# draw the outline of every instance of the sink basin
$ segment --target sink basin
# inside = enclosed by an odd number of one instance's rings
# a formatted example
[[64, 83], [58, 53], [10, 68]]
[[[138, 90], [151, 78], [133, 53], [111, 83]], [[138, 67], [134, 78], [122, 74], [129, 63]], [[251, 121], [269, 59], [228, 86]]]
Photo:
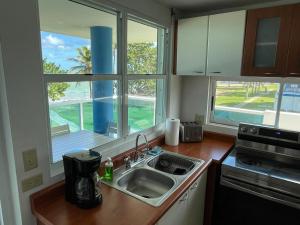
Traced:
[[131, 196], [146, 203], [156, 207], [161, 205], [172, 193], [178, 189], [180, 185], [198, 169], [203, 165], [204, 161], [200, 159], [197, 159], [182, 155], [161, 150], [161, 152], [157, 155], [153, 155], [147, 154], [144, 159], [140, 159], [136, 162], [132, 162], [130, 169], [126, 169], [125, 165], [122, 166], [114, 170], [114, 179], [111, 181], [102, 180], [103, 183]]
[[192, 161], [183, 157], [169, 154], [165, 153], [162, 153], [157, 157], [153, 159], [148, 162], [148, 166], [149, 166], [163, 172], [175, 175], [184, 175], [191, 171], [195, 167], [195, 163]]
[[119, 186], [124, 188], [128, 191], [135, 194], [148, 199], [161, 197], [163, 195], [167, 192], [174, 186], [175, 182], [171, 178], [164, 175], [151, 170], [140, 168], [132, 171], [125, 175], [120, 179], [119, 178], [118, 184]]

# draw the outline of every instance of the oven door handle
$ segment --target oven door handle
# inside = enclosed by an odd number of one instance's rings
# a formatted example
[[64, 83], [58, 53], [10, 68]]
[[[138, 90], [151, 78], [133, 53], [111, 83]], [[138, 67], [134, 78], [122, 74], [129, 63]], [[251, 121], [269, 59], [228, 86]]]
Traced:
[[246, 183], [222, 177], [221, 180], [221, 184], [230, 188], [231, 188], [251, 194], [260, 197], [276, 202], [283, 204], [300, 209], [300, 199], [296, 197], [291, 197], [277, 192], [260, 187]]

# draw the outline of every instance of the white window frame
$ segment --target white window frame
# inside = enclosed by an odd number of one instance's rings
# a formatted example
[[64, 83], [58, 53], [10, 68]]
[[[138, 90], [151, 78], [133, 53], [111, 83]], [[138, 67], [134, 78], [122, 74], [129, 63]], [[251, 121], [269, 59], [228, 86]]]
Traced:
[[220, 77], [222, 76], [214, 77], [209, 77], [210, 81], [209, 88], [207, 113], [206, 124], [210, 126], [210, 125], [216, 127], [223, 127], [236, 130], [238, 123], [228, 123], [228, 121], [220, 121], [216, 122], [213, 118], [214, 110], [215, 106], [216, 86], [216, 82], [219, 81], [229, 81], [252, 82], [264, 82], [277, 83], [280, 85], [278, 95], [278, 100], [274, 126], [269, 126], [272, 127], [278, 128], [279, 124], [280, 114], [281, 104], [282, 100], [283, 88], [286, 83], [296, 83], [300, 84], [300, 79], [298, 78], [284, 78], [274, 77], [270, 78], [266, 77]]
[[[164, 113], [163, 117], [166, 118], [168, 85], [169, 69], [167, 65], [169, 57], [169, 35], [168, 28], [146, 19], [141, 16], [136, 16], [131, 13], [128, 15], [127, 11], [123, 9], [112, 8], [86, 0], [72, 0], [76, 3], [81, 4], [85, 7], [91, 7], [108, 13], [115, 14], [117, 18], [117, 74], [95, 74], [91, 75], [75, 74], [60, 74], [58, 77], [57, 74], [43, 74], [42, 77], [44, 85], [44, 94], [46, 101], [46, 112], [48, 119], [46, 123], [48, 134], [49, 161], [51, 165], [51, 169], [55, 172], [51, 174], [56, 175], [61, 172], [62, 165], [62, 160], [58, 162], [53, 163], [52, 156], [52, 144], [50, 118], [48, 96], [48, 83], [59, 82], [72, 82], [106, 80], [118, 81], [119, 87], [118, 89], [120, 102], [119, 107], [119, 114], [118, 118], [121, 122], [118, 128], [118, 138], [106, 144], [98, 146], [97, 149], [106, 148], [111, 148], [132, 139], [138, 133], [142, 132], [146, 134], [150, 134], [161, 129], [162, 123], [158, 124], [155, 120], [155, 125], [145, 130], [129, 134], [128, 131], [128, 81], [141, 79], [142, 80], [152, 79], [159, 80], [163, 80], [165, 89], [163, 99], [165, 104], [163, 109]], [[133, 19], [137, 22], [156, 28], [160, 28], [164, 30], [164, 44], [163, 67], [163, 73], [150, 75], [140, 74], [127, 74], [127, 19]], [[40, 43], [40, 49], [42, 49], [42, 45]], [[159, 104], [157, 100], [155, 104]], [[41, 59], [41, 66], [42, 64], [42, 57]]]

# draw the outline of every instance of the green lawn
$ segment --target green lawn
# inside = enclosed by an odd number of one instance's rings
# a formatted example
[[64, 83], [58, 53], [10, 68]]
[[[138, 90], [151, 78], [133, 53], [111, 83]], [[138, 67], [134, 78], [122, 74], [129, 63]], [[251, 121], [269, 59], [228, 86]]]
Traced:
[[247, 96], [247, 91], [246, 87], [240, 84], [231, 84], [230, 86], [222, 84], [217, 85], [216, 101], [216, 105], [219, 106], [238, 107], [238, 108], [259, 110], [274, 109], [275, 97], [277, 92], [279, 88], [279, 84], [268, 84], [260, 87], [255, 91], [251, 88], [248, 89], [248, 99]]
[[[154, 126], [154, 109], [153, 104], [147, 104], [143, 106], [132, 105], [128, 107], [128, 119], [129, 123], [128, 124], [132, 131], [136, 131], [145, 129]], [[63, 118], [68, 121], [77, 126], [77, 130], [70, 125], [71, 131], [75, 131], [79, 130], [80, 125], [79, 116], [80, 113], [79, 104], [72, 104], [74, 105], [58, 106], [53, 106], [49, 109], [59, 115], [59, 117]], [[84, 129], [93, 131], [93, 111], [92, 113], [93, 108], [92, 103], [84, 103], [83, 106], [84, 125]], [[117, 124], [118, 113], [117, 104], [114, 104], [114, 111], [113, 119]], [[54, 118], [51, 118], [51, 127], [52, 127], [64, 124], [63, 121], [61, 124], [56, 122]]]

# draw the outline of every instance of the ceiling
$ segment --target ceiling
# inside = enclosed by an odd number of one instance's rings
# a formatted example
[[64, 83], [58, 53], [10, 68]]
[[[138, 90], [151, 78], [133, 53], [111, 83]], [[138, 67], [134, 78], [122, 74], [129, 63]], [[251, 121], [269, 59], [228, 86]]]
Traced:
[[[40, 26], [42, 31], [44, 31], [62, 34], [80, 37], [90, 39], [90, 27], [95, 26], [107, 26], [112, 28], [113, 32], [113, 43], [116, 43], [117, 36], [116, 28], [117, 30], [117, 19], [116, 15], [115, 15], [89, 7], [84, 6], [70, 1], [62, 0], [39, 0], [39, 6]], [[132, 43], [139, 42], [144, 42], [146, 41], [151, 42], [156, 41], [157, 37], [157, 29], [138, 23], [134, 22], [129, 22], [128, 27], [128, 42]]]
[[277, 0], [154, 0], [160, 3], [165, 5], [170, 8], [174, 8], [186, 13], [191, 12], [200, 12], [216, 10], [228, 8], [240, 7], [248, 5], [256, 4], [261, 3], [279, 1]]

